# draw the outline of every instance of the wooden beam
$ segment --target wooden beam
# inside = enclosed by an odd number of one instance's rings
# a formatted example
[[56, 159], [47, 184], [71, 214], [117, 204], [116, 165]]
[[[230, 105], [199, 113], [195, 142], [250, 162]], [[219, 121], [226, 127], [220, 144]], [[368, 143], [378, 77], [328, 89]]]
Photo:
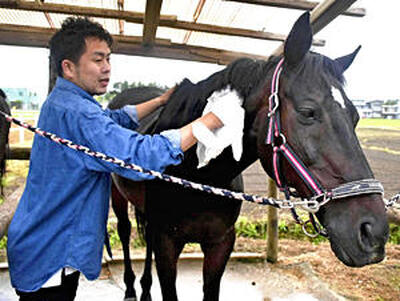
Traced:
[[[264, 40], [277, 41], [285, 41], [287, 36], [282, 34], [278, 34], [269, 32], [259, 31], [237, 28], [212, 25], [182, 21], [176, 21], [160, 20], [160, 26], [164, 26], [174, 28], [203, 32], [226, 35], [252, 38]], [[325, 46], [325, 41], [320, 39], [313, 39], [313, 46]], [[175, 23], [175, 26], [172, 24]]]
[[148, 46], [152, 46], [154, 43], [156, 35], [158, 25], [159, 25], [162, 0], [147, 0], [145, 14], [143, 30], [143, 45]]
[[312, 10], [310, 20], [314, 34], [318, 33], [322, 29], [326, 26], [333, 20], [340, 15], [345, 11], [353, 4], [358, 0], [326, 0], [322, 2]]
[[[113, 35], [114, 42], [113, 49], [113, 53], [122, 54], [174, 59], [204, 62], [225, 65], [238, 58], [243, 57], [247, 57], [257, 59], [267, 59], [267, 57], [247, 53], [237, 52], [211, 48], [172, 43], [168, 40], [156, 39], [152, 48], [142, 46], [142, 37]], [[15, 25], [0, 24], [0, 44], [19, 46], [36, 47], [48, 47], [48, 41], [55, 32], [56, 29]]]
[[[205, 4], [206, 0], [199, 0], [198, 4], [195, 11], [193, 15], [193, 23], [197, 23], [197, 21], [200, 16], [202, 10]], [[192, 30], [188, 30], [190, 31], [187, 31], [183, 40], [183, 44], [187, 44], [188, 41], [193, 31]]]
[[[307, 10], [311, 10], [318, 6], [319, 2], [310, 1], [302, 0], [222, 0], [227, 1], [244, 3], [258, 5], [266, 6], [283, 8], [292, 9]], [[365, 16], [366, 12], [364, 8], [351, 8], [344, 10], [341, 14], [349, 16], [357, 17], [361, 17]]]
[[[119, 32], [121, 35], [124, 34], [124, 21], [120, 19], [118, 20], [119, 24]], [[124, 9], [124, 0], [118, 0], [117, 4], [118, 8], [119, 11], [123, 11]]]
[[[325, 0], [312, 10], [310, 16], [310, 21], [313, 32], [315, 34], [325, 27], [327, 25], [338, 16], [348, 9], [353, 3], [358, 0]], [[283, 53], [284, 44], [281, 44], [273, 53], [273, 55], [279, 55]]]
[[[143, 13], [127, 11], [123, 11], [115, 9], [107, 9], [91, 7], [78, 6], [61, 4], [49, 3], [45, 3], [37, 4], [39, 3], [17, 0], [0, 0], [0, 8], [5, 8], [21, 10], [33, 11], [42, 12], [57, 13], [71, 15], [81, 15], [100, 18], [122, 19], [128, 22], [143, 24], [145, 16]], [[171, 15], [164, 15], [159, 17], [160, 19], [169, 20], [176, 20], [178, 17]]]
[[[8, 8], [31, 11], [45, 12], [65, 14], [82, 15], [92, 17], [116, 19], [138, 24], [143, 24], [144, 20], [144, 14], [135, 12], [87, 7], [45, 3], [38, 5], [33, 2], [28, 2], [17, 0], [0, 0], [0, 8]], [[265, 40], [282, 41], [286, 39], [285, 35], [266, 32], [220, 26], [182, 21], [177, 20], [177, 16], [165, 15], [160, 15], [159, 26], [177, 29], [211, 33], [225, 35], [238, 36]], [[314, 46], [323, 46], [326, 42], [322, 40], [314, 40]]]

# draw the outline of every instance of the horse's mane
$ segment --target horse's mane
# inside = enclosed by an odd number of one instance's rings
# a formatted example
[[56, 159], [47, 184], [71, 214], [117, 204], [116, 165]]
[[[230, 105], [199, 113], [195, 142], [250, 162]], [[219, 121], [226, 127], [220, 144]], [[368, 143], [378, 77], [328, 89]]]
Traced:
[[[221, 90], [229, 85], [232, 89], [236, 90], [245, 101], [258, 85], [266, 80], [268, 72], [271, 72], [271, 66], [275, 64], [277, 60], [275, 57], [267, 61], [259, 60], [255, 60], [247, 58], [240, 58], [230, 64], [224, 69], [195, 84], [186, 78], [178, 85], [176, 90], [172, 95], [167, 105], [162, 112], [156, 125], [153, 132], [158, 132], [170, 128], [178, 128], [188, 123], [201, 116], [209, 96], [215, 91]], [[174, 118], [171, 120], [173, 116], [179, 116], [179, 118]]]

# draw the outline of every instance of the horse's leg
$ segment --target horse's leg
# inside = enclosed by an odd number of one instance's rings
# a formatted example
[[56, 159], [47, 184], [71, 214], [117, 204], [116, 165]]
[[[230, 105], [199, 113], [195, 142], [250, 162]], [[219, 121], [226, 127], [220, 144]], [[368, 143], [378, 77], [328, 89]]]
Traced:
[[226, 266], [228, 260], [233, 249], [234, 244], [235, 240], [235, 233], [232, 228], [225, 236], [222, 242], [220, 242], [217, 244], [212, 244], [202, 243], [201, 246], [204, 254], [203, 273], [203, 283], [204, 301], [219, 301], [220, 282]]
[[150, 292], [152, 284], [152, 262], [153, 240], [153, 234], [151, 225], [147, 222], [145, 231], [146, 249], [146, 257], [144, 270], [143, 275], [140, 281], [142, 289], [142, 293], [141, 296], [140, 301], [151, 301], [151, 294]]
[[154, 242], [154, 249], [157, 272], [161, 288], [163, 299], [163, 301], [177, 301], [176, 281], [177, 271], [177, 263], [179, 256], [182, 251], [184, 246], [184, 242], [178, 242], [174, 240], [166, 234], [155, 231]]
[[124, 257], [124, 282], [126, 286], [125, 296], [125, 300], [136, 301], [136, 292], [134, 288], [135, 275], [132, 269], [131, 264], [129, 244], [130, 240], [131, 230], [131, 224], [128, 215], [128, 202], [121, 194], [113, 183], [112, 188], [112, 206], [115, 213], [118, 219], [117, 230], [122, 244]]

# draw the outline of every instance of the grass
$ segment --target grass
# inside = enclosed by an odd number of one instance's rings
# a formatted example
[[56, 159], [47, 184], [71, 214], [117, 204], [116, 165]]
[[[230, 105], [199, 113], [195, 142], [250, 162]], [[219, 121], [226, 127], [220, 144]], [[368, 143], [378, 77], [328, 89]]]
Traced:
[[12, 109], [11, 114], [14, 118], [25, 120], [37, 120], [39, 115], [40, 110], [13, 110]]
[[[5, 187], [14, 186], [18, 178], [26, 178], [28, 173], [29, 167], [29, 161], [25, 160], [9, 160], [7, 161], [6, 170], [6, 174], [4, 178], [2, 179], [4, 188]], [[0, 203], [1, 205], [1, 200]]]
[[366, 119], [360, 119], [359, 123], [357, 127], [358, 128], [382, 128], [396, 130], [400, 130], [400, 119], [389, 119], [370, 118]]

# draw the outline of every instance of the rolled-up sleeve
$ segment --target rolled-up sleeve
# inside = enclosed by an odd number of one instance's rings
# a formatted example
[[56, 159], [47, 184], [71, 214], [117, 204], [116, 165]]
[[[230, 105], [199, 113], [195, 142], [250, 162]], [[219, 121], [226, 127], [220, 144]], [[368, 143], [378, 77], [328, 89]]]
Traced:
[[139, 119], [138, 121], [136, 106], [134, 105], [127, 105], [123, 107], [124, 108], [114, 110], [106, 109], [105, 111], [106, 115], [110, 117], [115, 122], [123, 127], [131, 129], [136, 129], [139, 125]]
[[181, 141], [181, 137], [180, 130], [178, 129], [174, 129], [170, 130], [167, 130], [160, 133], [160, 135], [164, 136], [169, 139], [169, 140], [175, 148], [179, 148], [180, 150]]

